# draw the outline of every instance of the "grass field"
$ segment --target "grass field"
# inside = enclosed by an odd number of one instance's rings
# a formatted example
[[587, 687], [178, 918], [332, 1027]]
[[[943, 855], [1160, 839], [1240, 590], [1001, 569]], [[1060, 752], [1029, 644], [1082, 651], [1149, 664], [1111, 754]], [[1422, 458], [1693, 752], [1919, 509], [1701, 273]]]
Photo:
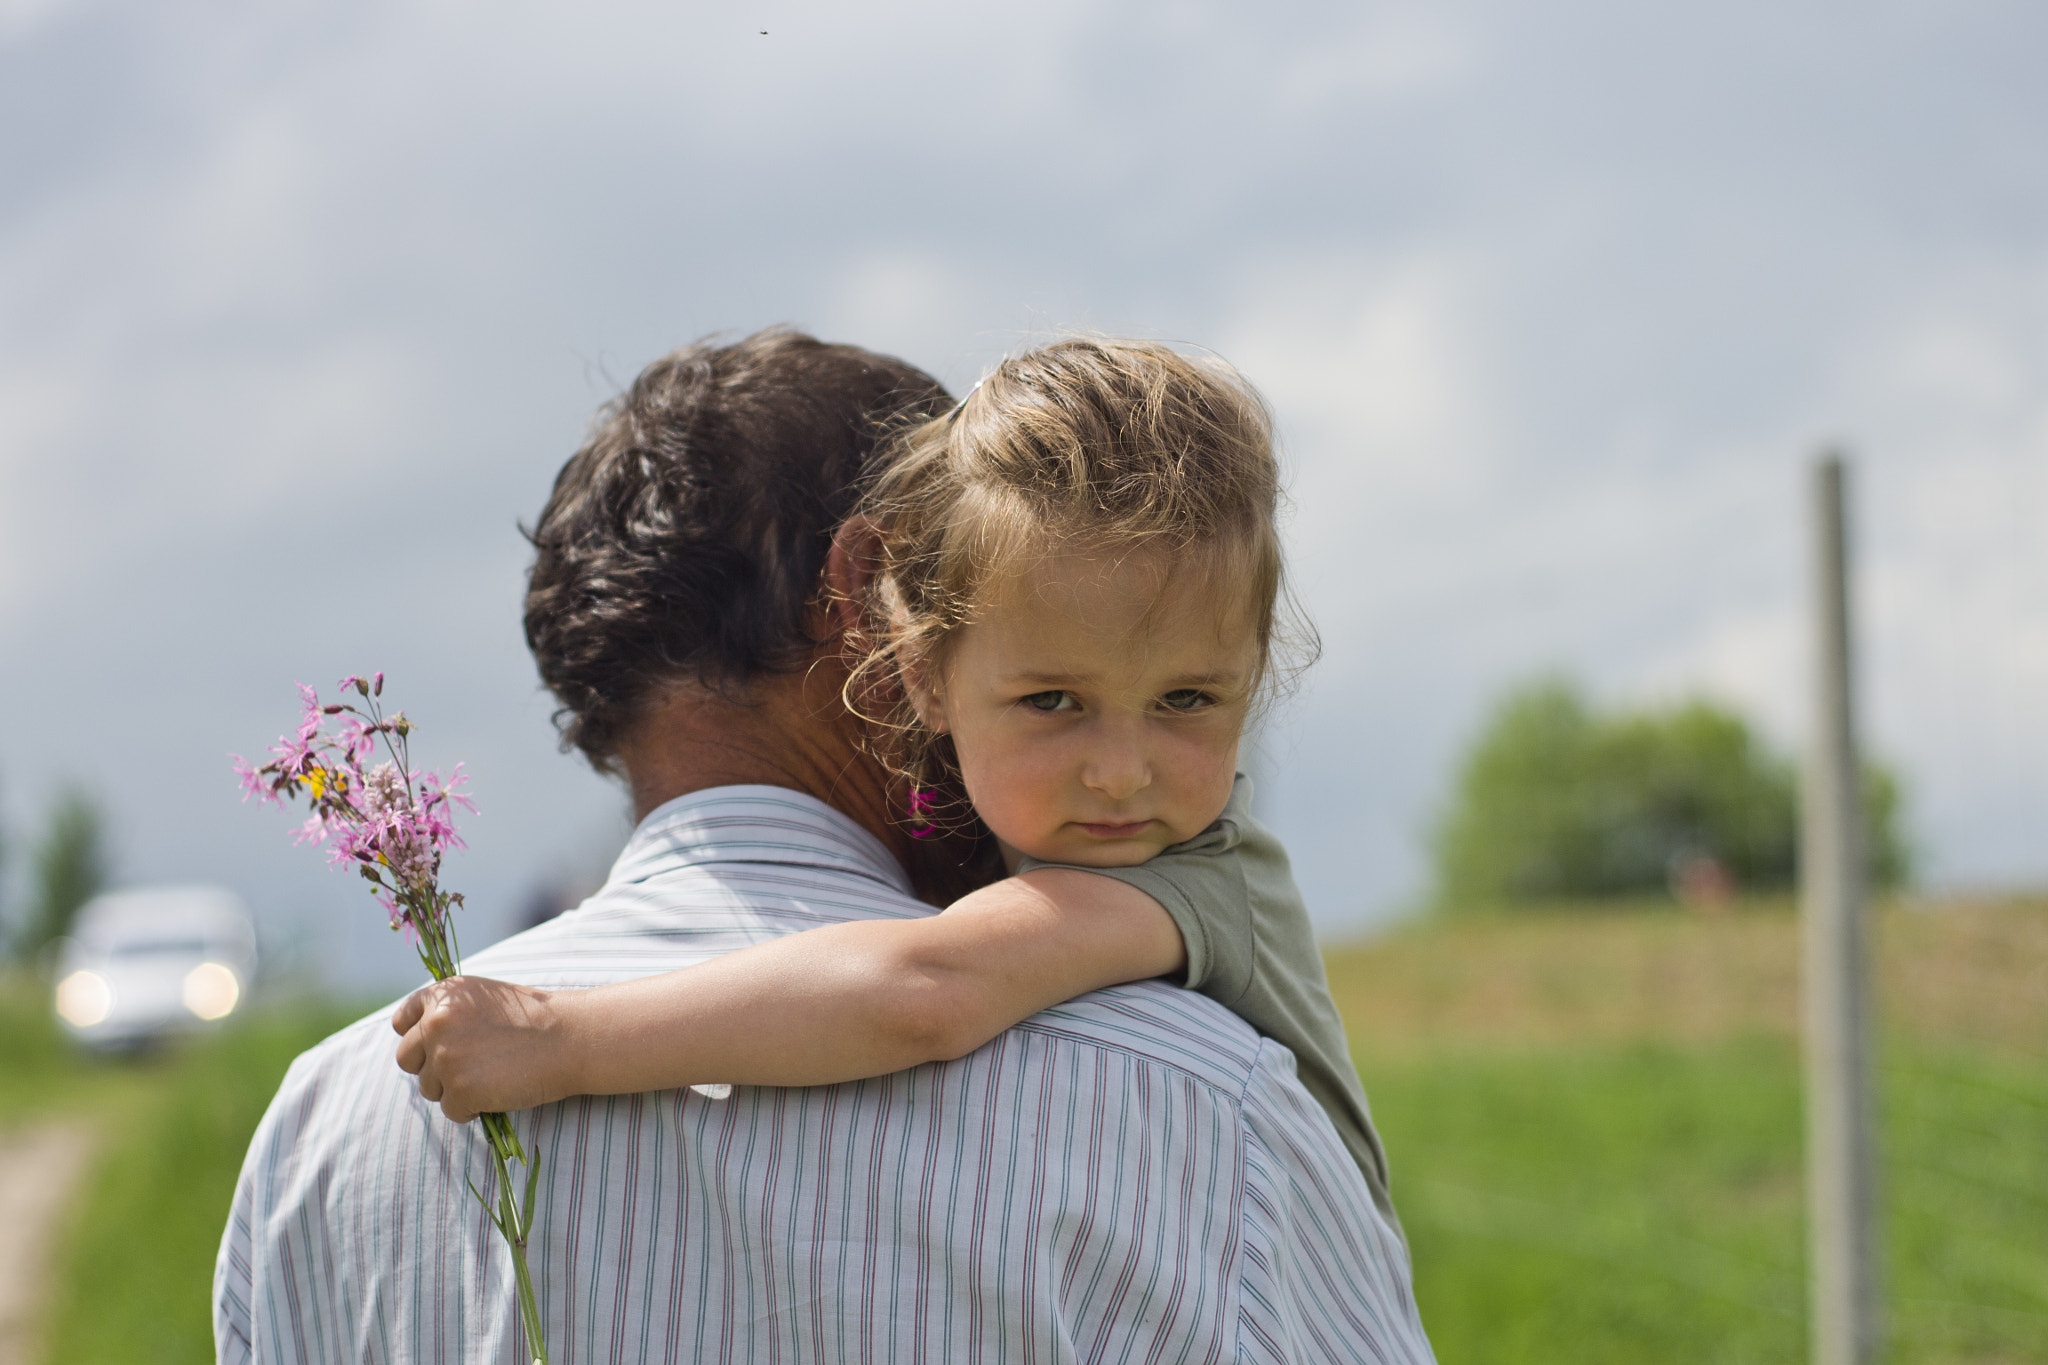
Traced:
[[[1795, 925], [1786, 907], [1756, 907], [1712, 920], [1666, 912], [1562, 912], [1421, 926], [1330, 957], [1332, 981], [1389, 1146], [1426, 1322], [1443, 1362], [1791, 1362], [1805, 1358], [1805, 1303]], [[1882, 1042], [1880, 1095], [1891, 1362], [2048, 1362], [2048, 904], [2011, 902], [1886, 913], [1880, 924]]]
[[[1759, 906], [1711, 919], [1654, 908], [1431, 922], [1329, 956], [1333, 984], [1390, 1149], [1426, 1321], [1445, 1365], [1801, 1361], [1805, 1353], [1795, 928], [1785, 907]], [[2008, 902], [1885, 913], [1880, 924], [1883, 1146], [1892, 1362], [2048, 1363], [2048, 902]], [[0, 988], [0, 1125], [56, 1109], [97, 1115], [109, 1139], [69, 1232], [48, 1343], [52, 1363], [202, 1362], [211, 1359], [207, 1294], [221, 1223], [246, 1139], [292, 1055], [351, 1015], [326, 1008], [270, 1013], [150, 1064], [77, 1066], [50, 1030], [40, 998]]]

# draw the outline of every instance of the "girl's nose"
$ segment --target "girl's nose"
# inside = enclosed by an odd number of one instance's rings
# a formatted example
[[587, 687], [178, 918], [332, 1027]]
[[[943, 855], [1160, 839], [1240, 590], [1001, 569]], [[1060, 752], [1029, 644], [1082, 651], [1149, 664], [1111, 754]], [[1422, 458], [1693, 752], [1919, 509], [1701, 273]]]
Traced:
[[1114, 801], [1125, 800], [1147, 787], [1151, 779], [1149, 762], [1141, 746], [1126, 739], [1106, 737], [1091, 753], [1082, 773], [1084, 783], [1091, 789]]

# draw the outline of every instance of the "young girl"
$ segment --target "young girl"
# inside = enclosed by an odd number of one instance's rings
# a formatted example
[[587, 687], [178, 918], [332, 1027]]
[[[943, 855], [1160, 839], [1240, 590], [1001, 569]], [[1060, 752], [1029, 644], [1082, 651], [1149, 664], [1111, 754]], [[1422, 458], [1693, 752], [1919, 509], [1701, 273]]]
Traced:
[[1284, 850], [1248, 816], [1249, 786], [1235, 771], [1240, 734], [1270, 669], [1283, 570], [1274, 517], [1279, 488], [1266, 408], [1233, 370], [1150, 343], [1071, 338], [1005, 361], [948, 414], [909, 431], [853, 525], [871, 529], [872, 577], [859, 604], [871, 646], [849, 685], [850, 704], [895, 698], [880, 720], [887, 759], [909, 779], [912, 832], [950, 816], [937, 792], [960, 789], [998, 841], [1011, 875], [924, 919], [852, 921], [791, 935], [666, 975], [581, 991], [551, 991], [466, 978], [416, 992], [395, 1015], [400, 1063], [457, 1120], [588, 1093], [624, 1093], [708, 1083], [826, 1085], [964, 1055], [1035, 1012], [1100, 987], [1175, 973], [1293, 1051], [1304, 1085], [1328, 1113], [1391, 1223], [1385, 1164]]

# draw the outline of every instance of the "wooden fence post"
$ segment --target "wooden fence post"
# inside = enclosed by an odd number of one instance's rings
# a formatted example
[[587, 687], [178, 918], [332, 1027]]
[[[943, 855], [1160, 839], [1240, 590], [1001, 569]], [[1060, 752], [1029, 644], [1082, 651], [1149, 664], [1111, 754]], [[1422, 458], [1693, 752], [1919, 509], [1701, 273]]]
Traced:
[[1829, 453], [1812, 467], [1811, 581], [1814, 634], [1814, 708], [1809, 751], [1802, 782], [1800, 885], [1806, 1098], [1811, 1358], [1815, 1365], [1868, 1365], [1878, 1354], [1880, 1326], [1870, 1072], [1868, 954], [1865, 925], [1868, 867], [1862, 805], [1862, 777], [1854, 730], [1844, 465], [1840, 454]]

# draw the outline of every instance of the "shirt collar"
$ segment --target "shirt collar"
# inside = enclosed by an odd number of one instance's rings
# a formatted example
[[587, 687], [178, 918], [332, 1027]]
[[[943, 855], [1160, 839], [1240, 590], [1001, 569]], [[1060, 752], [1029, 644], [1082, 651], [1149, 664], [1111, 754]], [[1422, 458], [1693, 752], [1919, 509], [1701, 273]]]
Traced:
[[765, 785], [731, 785], [693, 792], [665, 802], [639, 823], [610, 873], [611, 883], [632, 882], [685, 865], [738, 862], [798, 865], [847, 872], [871, 878], [906, 896], [915, 895], [906, 874], [880, 841], [844, 814], [813, 797], [790, 789]]

